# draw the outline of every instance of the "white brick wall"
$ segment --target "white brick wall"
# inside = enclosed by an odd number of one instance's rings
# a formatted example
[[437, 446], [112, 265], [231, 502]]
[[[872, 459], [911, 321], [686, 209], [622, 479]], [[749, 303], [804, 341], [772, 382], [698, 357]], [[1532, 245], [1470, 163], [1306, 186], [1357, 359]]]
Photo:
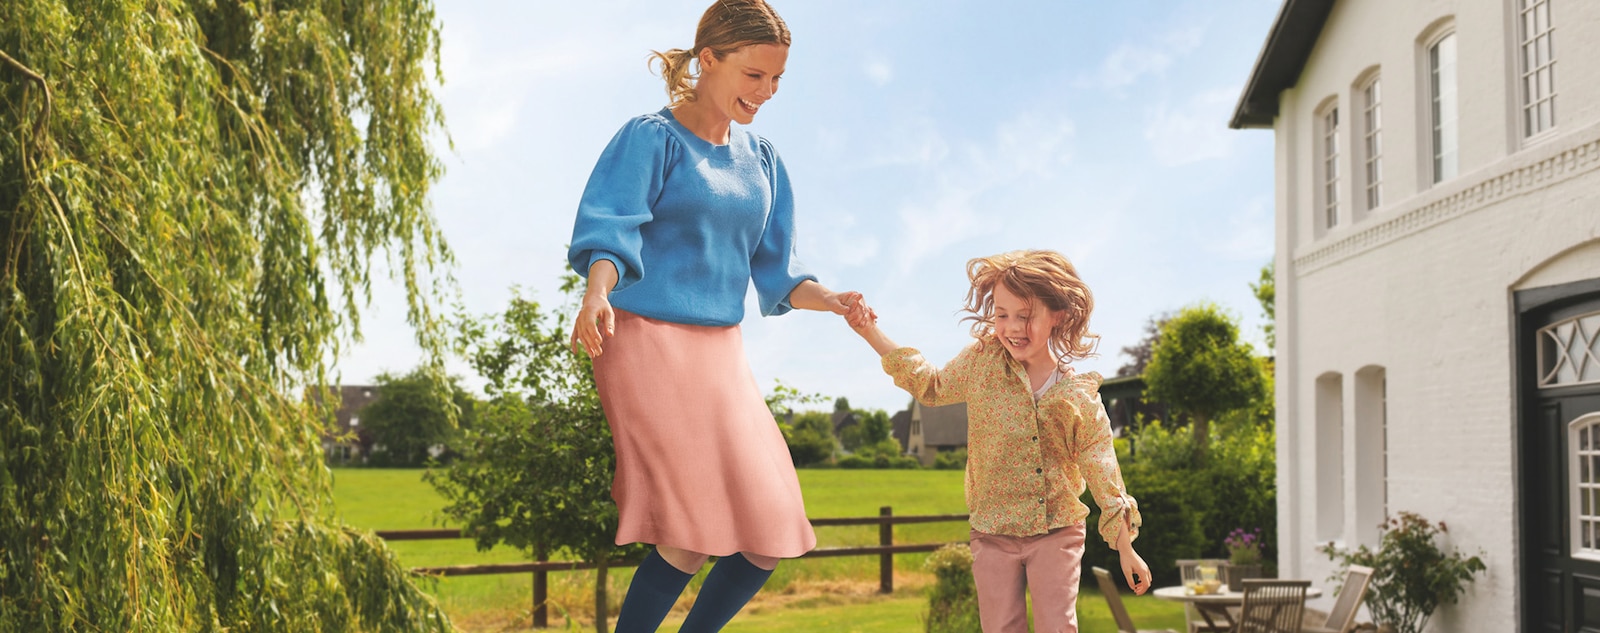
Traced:
[[[1376, 364], [1387, 372], [1388, 511], [1410, 510], [1451, 525], [1450, 542], [1474, 553], [1481, 549], [1489, 570], [1472, 584], [1462, 605], [1436, 613], [1430, 631], [1502, 633], [1518, 628], [1512, 351], [1513, 290], [1600, 277], [1600, 61], [1600, 1], [1554, 0], [1557, 109], [1556, 134], [1531, 144], [1520, 139], [1514, 0], [1443, 1], [1342, 0], [1336, 4], [1296, 86], [1282, 94], [1277, 136], [1279, 502], [1282, 575], [1323, 582], [1334, 570], [1317, 547], [1317, 456], [1339, 453], [1315, 442], [1316, 378], [1328, 372], [1343, 374], [1343, 542], [1371, 541], [1376, 526], [1356, 524], [1355, 388], [1357, 371]], [[1459, 46], [1460, 176], [1432, 185], [1425, 41], [1419, 39], [1453, 24]], [[1385, 205], [1353, 224], [1356, 183], [1357, 79], [1376, 66], [1382, 76]], [[1318, 183], [1315, 108], [1336, 95], [1342, 114], [1342, 225], [1324, 235], [1314, 229]]]

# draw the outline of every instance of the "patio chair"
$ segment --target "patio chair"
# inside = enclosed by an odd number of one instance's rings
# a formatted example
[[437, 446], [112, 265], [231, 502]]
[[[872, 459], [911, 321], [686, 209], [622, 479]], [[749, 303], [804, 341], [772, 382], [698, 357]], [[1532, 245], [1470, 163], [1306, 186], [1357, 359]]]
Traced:
[[1313, 624], [1308, 617], [1303, 623], [1302, 629], [1303, 633], [1349, 633], [1354, 627], [1354, 620], [1362, 602], [1373, 573], [1373, 568], [1351, 564], [1345, 574], [1343, 582], [1334, 605], [1327, 615], [1323, 623]]
[[1169, 629], [1161, 630], [1137, 630], [1121, 600], [1119, 589], [1108, 571], [1099, 567], [1091, 567], [1101, 591], [1104, 595], [1117, 626], [1119, 633], [1177, 633]]
[[[1216, 567], [1220, 574], [1223, 567], [1228, 566], [1228, 561], [1224, 559], [1179, 559], [1174, 562], [1179, 567], [1181, 579], [1184, 586], [1198, 580], [1198, 568], [1204, 566]], [[1188, 624], [1189, 633], [1225, 633], [1231, 629], [1221, 625], [1211, 626], [1197, 613], [1194, 605], [1185, 602], [1184, 608], [1186, 620]]]
[[1309, 580], [1282, 580], [1248, 579], [1243, 581], [1244, 591], [1236, 633], [1300, 633], [1307, 589], [1311, 586]]

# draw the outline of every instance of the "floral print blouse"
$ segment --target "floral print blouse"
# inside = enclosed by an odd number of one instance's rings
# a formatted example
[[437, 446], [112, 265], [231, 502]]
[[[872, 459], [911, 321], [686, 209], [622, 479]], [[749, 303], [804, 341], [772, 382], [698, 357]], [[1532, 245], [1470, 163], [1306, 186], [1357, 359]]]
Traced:
[[1142, 521], [1135, 499], [1127, 494], [1116, 457], [1109, 421], [1098, 393], [1101, 376], [1094, 372], [1075, 374], [1070, 367], [1063, 368], [1062, 377], [1035, 400], [1026, 371], [998, 342], [989, 336], [967, 347], [942, 369], [935, 368], [914, 348], [900, 348], [882, 356], [882, 368], [903, 388], [926, 407], [964, 402], [968, 404], [968, 460], [965, 480], [966, 498], [972, 529], [984, 533], [1023, 537], [1085, 522], [1090, 509], [1079, 499], [1087, 486], [1102, 510], [1098, 532], [1114, 549], [1126, 514], [1136, 539]]

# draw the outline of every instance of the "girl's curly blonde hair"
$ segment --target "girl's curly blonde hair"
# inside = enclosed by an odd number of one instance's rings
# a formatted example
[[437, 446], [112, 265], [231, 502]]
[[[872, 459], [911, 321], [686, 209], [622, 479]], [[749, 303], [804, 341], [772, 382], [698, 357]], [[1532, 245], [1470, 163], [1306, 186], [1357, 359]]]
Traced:
[[972, 335], [982, 342], [993, 332], [994, 290], [997, 284], [1003, 284], [1009, 291], [1032, 304], [1037, 303], [1062, 316], [1062, 322], [1053, 328], [1050, 335], [1049, 346], [1059, 360], [1066, 362], [1094, 357], [1100, 336], [1088, 332], [1088, 323], [1094, 304], [1092, 294], [1068, 258], [1055, 251], [1045, 250], [1020, 250], [992, 256], [970, 259], [966, 267], [971, 285], [963, 311], [970, 313], [963, 321], [973, 321]]
[[699, 74], [691, 69], [702, 49], [709, 48], [719, 61], [727, 54], [749, 45], [762, 44], [791, 45], [791, 36], [785, 22], [765, 0], [717, 0], [704, 13], [698, 25], [693, 47], [689, 49], [670, 49], [664, 52], [652, 51], [647, 64], [660, 64], [660, 74], [665, 79], [670, 106], [675, 107], [695, 100], [695, 87]]

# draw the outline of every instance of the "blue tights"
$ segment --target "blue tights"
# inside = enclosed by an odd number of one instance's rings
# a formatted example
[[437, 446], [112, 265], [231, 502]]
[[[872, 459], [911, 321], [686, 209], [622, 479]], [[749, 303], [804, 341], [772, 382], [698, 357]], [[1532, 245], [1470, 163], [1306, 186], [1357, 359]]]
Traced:
[[[721, 630], [762, 587], [772, 572], [757, 567], [739, 553], [718, 559], [706, 577], [695, 603], [680, 629], [680, 633], [714, 633]], [[637, 569], [623, 602], [615, 629], [616, 633], [651, 633], [657, 629], [693, 575], [678, 570], [653, 550]]]

